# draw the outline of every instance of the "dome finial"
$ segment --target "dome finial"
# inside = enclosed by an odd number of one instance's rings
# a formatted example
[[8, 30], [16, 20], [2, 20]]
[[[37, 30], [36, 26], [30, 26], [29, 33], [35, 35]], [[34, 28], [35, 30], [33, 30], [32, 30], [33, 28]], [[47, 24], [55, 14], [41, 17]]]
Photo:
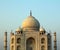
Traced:
[[32, 13], [30, 9], [30, 16], [32, 16]]

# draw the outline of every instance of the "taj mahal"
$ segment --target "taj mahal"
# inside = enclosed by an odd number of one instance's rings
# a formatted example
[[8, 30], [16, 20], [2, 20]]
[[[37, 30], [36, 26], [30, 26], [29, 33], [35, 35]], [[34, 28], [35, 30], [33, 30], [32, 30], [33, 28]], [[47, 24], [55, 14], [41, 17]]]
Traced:
[[[52, 50], [52, 38], [51, 33], [48, 32], [47, 34], [47, 31], [42, 27], [40, 27], [40, 24], [38, 20], [33, 16], [32, 17], [32, 13], [30, 10], [30, 14], [24, 21], [23, 20], [22, 27], [18, 27], [15, 32], [16, 33], [11, 32], [10, 35], [10, 50]], [[7, 41], [8, 36], [7, 38], [7, 32], [5, 32], [4, 35], [4, 50], [7, 50], [7, 43], [8, 39]], [[54, 45], [54, 50], [57, 50], [57, 43], [56, 39], [57, 41], [56, 36], [56, 32], [54, 32], [54, 41], [53, 39], [54, 43], [53, 41]]]

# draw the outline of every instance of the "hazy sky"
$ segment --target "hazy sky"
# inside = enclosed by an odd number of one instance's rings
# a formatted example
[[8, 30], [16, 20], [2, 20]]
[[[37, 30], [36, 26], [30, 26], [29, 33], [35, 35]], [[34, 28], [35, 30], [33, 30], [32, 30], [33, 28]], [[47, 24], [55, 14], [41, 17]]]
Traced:
[[55, 32], [56, 30], [57, 34], [57, 38], [58, 46], [58, 50], [59, 50], [60, 44], [60, 38], [59, 40], [60, 36], [60, 0], [0, 0], [0, 35], [1, 33], [0, 38], [0, 50], [3, 50], [3, 40], [4, 32], [7, 31], [8, 33], [8, 35], [10, 35], [10, 31], [13, 30], [13, 33], [16, 29], [17, 28], [22, 25], [23, 20], [29, 16], [29, 11], [32, 10], [32, 13], [35, 18], [40, 22], [40, 25], [44, 27], [47, 31], [48, 33], [50, 29], [52, 33], [53, 36], [53, 32]]

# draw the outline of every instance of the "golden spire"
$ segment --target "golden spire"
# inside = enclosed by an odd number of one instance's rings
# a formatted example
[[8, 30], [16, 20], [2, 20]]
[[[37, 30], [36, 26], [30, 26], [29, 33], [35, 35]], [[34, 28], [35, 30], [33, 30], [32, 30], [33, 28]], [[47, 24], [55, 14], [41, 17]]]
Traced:
[[32, 16], [32, 13], [30, 9], [30, 16]]

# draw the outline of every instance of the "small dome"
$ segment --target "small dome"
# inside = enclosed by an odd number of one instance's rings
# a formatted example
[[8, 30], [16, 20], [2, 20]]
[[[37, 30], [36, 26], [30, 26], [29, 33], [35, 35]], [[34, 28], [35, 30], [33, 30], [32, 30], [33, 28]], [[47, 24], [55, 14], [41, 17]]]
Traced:
[[15, 30], [17, 31], [21, 31], [21, 28], [19, 27]]
[[42, 27], [41, 26], [40, 31], [44, 31], [46, 30]]

